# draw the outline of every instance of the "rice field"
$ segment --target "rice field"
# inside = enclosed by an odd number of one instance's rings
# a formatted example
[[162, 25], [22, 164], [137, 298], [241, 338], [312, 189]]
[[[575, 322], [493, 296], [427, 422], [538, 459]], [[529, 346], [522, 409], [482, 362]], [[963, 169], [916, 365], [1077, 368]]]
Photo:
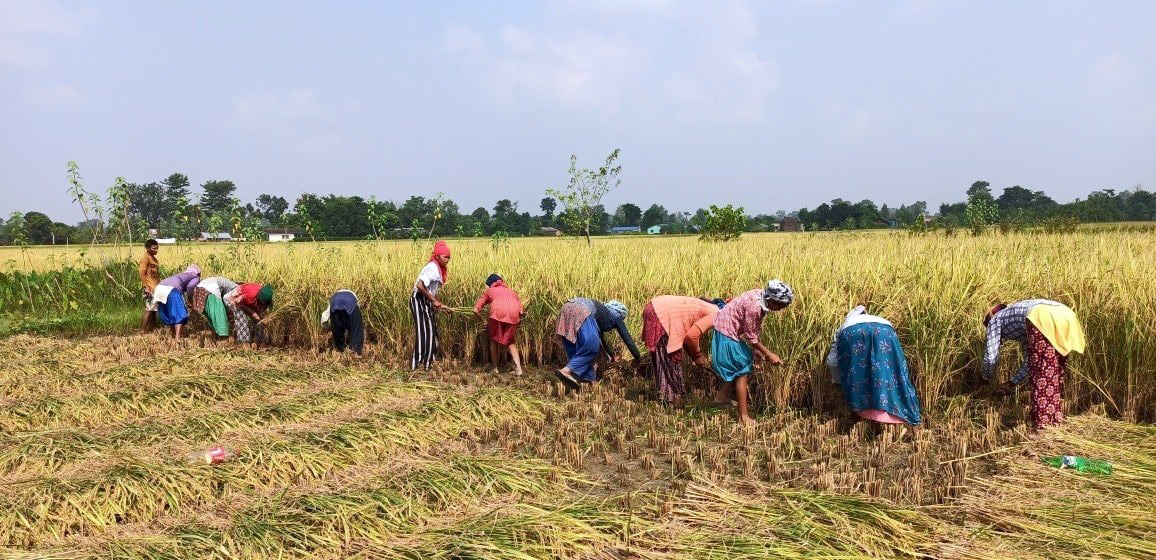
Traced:
[[[761, 415], [756, 427], [737, 427], [731, 410], [705, 406], [706, 394], [697, 388], [686, 409], [668, 410], [645, 396], [648, 381], [617, 368], [592, 390], [565, 396], [543, 367], [519, 377], [487, 374], [462, 366], [417, 375], [388, 366], [393, 350], [379, 345], [362, 361], [296, 348], [253, 350], [214, 345], [197, 337], [175, 341], [154, 334], [70, 339], [22, 335], [0, 339], [0, 556], [7, 558], [766, 558], [1152, 558], [1156, 547], [1156, 428], [1108, 418], [1102, 404], [1033, 440], [1026, 438], [1024, 404], [954, 396], [941, 399], [920, 431], [886, 429], [852, 420], [846, 411], [785, 408]], [[1108, 459], [1117, 467], [1109, 478], [1047, 468], [1038, 458], [1061, 452]], [[189, 464], [186, 454], [215, 445], [227, 446], [236, 456], [219, 465]]]
[[[702, 243], [691, 237], [639, 236], [596, 239], [593, 248], [561, 238], [516, 239], [496, 244], [486, 239], [450, 240], [454, 252], [450, 280], [439, 296], [448, 304], [463, 309], [472, 305], [489, 273], [501, 273], [527, 304], [527, 316], [518, 338], [530, 364], [558, 364], [563, 351], [552, 332], [561, 303], [574, 296], [622, 300], [630, 306], [629, 327], [638, 335], [642, 306], [657, 294], [731, 297], [777, 276], [792, 284], [797, 302], [765, 320], [764, 340], [787, 364], [755, 375], [755, 408], [764, 412], [789, 409], [829, 410], [841, 400], [828, 382], [822, 363], [832, 332], [852, 305], [860, 302], [894, 322], [910, 362], [914, 382], [926, 408], [935, 408], [984, 385], [977, 374], [982, 354], [982, 316], [994, 302], [1043, 297], [1059, 300], [1074, 308], [1088, 333], [1089, 352], [1071, 360], [1064, 401], [1073, 413], [1101, 405], [1111, 417], [1156, 421], [1156, 365], [1149, 350], [1156, 345], [1156, 325], [1149, 319], [1156, 300], [1156, 245], [1151, 231], [1086, 231], [1069, 234], [1022, 234], [951, 237], [890, 232], [745, 235], [734, 243]], [[196, 261], [208, 275], [223, 275], [238, 281], [269, 281], [277, 288], [276, 305], [268, 326], [278, 344], [320, 349], [327, 343], [318, 318], [333, 291], [352, 288], [362, 300], [368, 336], [377, 360], [393, 367], [408, 363], [413, 336], [407, 301], [416, 273], [427, 260], [432, 242], [368, 242], [162, 246], [159, 256], [165, 275]], [[0, 333], [5, 319], [38, 326], [53, 320], [83, 332], [129, 330], [139, 309], [135, 262], [143, 249], [127, 246], [0, 248]], [[442, 353], [448, 365], [472, 365], [484, 360], [484, 327], [470, 312], [441, 317]], [[1005, 376], [1018, 365], [1017, 348], [1007, 345], [1000, 373]], [[709, 377], [699, 373], [696, 388], [704, 390]]]

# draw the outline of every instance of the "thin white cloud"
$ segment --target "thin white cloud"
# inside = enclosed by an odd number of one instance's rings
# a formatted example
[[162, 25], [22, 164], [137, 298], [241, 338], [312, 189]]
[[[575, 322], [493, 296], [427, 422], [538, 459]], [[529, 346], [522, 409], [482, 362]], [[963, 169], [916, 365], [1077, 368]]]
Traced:
[[52, 58], [51, 44], [61, 38], [79, 36], [89, 23], [96, 18], [96, 13], [90, 6], [68, 7], [58, 2], [49, 0], [36, 1], [30, 0], [0, 0], [0, 64], [9, 65], [34, 66], [45, 64]]
[[84, 101], [84, 96], [77, 90], [71, 86], [63, 85], [58, 86], [40, 87], [26, 87], [23, 91], [23, 96], [26, 101], [34, 105], [42, 107], [66, 107], [78, 105]]
[[[562, 26], [547, 31], [507, 24], [496, 33], [494, 52], [483, 52], [484, 37], [475, 30], [457, 25], [448, 26], [442, 44], [451, 53], [469, 53], [468, 67], [483, 87], [507, 104], [542, 101], [564, 108], [607, 114], [629, 111], [633, 113], [674, 114], [687, 121], [745, 120], [762, 118], [780, 79], [773, 60], [752, 47], [758, 33], [756, 18], [748, 3], [740, 0], [686, 6], [657, 0], [624, 3], [598, 2], [591, 4], [567, 1], [557, 3], [567, 13]], [[579, 23], [582, 14], [601, 18], [609, 14], [613, 23], [592, 30]]]

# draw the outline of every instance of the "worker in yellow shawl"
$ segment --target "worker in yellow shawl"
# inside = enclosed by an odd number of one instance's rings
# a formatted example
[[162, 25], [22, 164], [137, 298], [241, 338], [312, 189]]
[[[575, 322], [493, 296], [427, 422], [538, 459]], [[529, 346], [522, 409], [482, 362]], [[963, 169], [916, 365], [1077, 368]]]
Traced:
[[995, 373], [1001, 345], [1004, 340], [1014, 340], [1022, 343], [1025, 360], [1017, 372], [1001, 388], [1001, 394], [1010, 394], [1018, 384], [1030, 375], [1032, 384], [1031, 404], [1031, 421], [1036, 430], [1061, 423], [1063, 419], [1061, 402], [1063, 393], [1063, 378], [1068, 354], [1072, 352], [1084, 353], [1085, 339], [1082, 327], [1074, 312], [1064, 304], [1044, 299], [1017, 301], [1009, 305], [1001, 304], [992, 308], [985, 319], [986, 331], [986, 343], [983, 370], [984, 377], [988, 379]]

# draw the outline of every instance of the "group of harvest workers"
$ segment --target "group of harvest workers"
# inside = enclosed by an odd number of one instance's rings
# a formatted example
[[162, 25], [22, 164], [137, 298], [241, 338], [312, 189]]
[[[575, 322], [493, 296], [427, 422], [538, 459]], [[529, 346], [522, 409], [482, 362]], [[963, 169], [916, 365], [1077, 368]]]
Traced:
[[[786, 309], [795, 299], [791, 286], [774, 278], [762, 286], [729, 299], [666, 295], [655, 296], [643, 307], [641, 338], [648, 352], [655, 392], [661, 401], [681, 405], [687, 393], [684, 362], [688, 360], [717, 377], [716, 404], [735, 404], [740, 423], [750, 424], [748, 379], [759, 360], [771, 366], [782, 365], [782, 359], [761, 342], [762, 325], [768, 314]], [[985, 317], [986, 341], [982, 370], [985, 380], [994, 375], [1003, 341], [1018, 341], [1026, 361], [997, 392], [1007, 395], [1031, 378], [1031, 423], [1036, 430], [1062, 422], [1063, 379], [1068, 354], [1085, 350], [1083, 329], [1071, 308], [1052, 300], [1034, 299], [993, 306]], [[864, 304], [851, 309], [834, 334], [825, 362], [833, 384], [840, 386], [848, 407], [862, 418], [881, 423], [921, 425], [921, 406], [896, 329], [887, 319], [869, 313]], [[255, 326], [272, 304], [272, 286], [260, 283], [238, 284], [221, 277], [200, 278], [200, 269], [194, 264], [180, 274], [155, 282], [157, 244], [150, 240], [140, 266], [146, 304], [143, 330], [152, 312], [178, 336], [189, 315], [181, 295], [191, 297], [193, 310], [202, 314], [218, 337], [228, 336], [230, 327], [237, 342], [251, 342]], [[562, 303], [555, 329], [568, 360], [553, 375], [574, 392], [599, 379], [599, 367], [619, 360], [606, 334], [614, 331], [630, 353], [638, 370], [644, 358], [626, 325], [628, 307], [621, 301], [576, 297]], [[414, 282], [408, 305], [415, 325], [411, 369], [432, 367], [439, 348], [438, 315], [456, 311], [437, 297], [448, 280], [451, 252], [447, 242], [439, 240]], [[509, 352], [517, 375], [524, 371], [515, 338], [526, 314], [519, 296], [499, 274], [490, 274], [472, 310], [486, 322], [490, 360], [496, 373], [503, 348]], [[334, 292], [320, 320], [331, 331], [334, 350], [362, 353], [365, 342], [364, 322], [356, 295], [347, 289]], [[710, 357], [703, 352], [703, 338], [710, 335]]]

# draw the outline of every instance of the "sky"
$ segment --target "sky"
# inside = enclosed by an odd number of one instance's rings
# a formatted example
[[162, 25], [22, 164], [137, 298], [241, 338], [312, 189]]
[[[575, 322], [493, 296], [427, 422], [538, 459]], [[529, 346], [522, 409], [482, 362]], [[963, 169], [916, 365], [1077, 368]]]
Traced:
[[301, 192], [345, 194], [391, 200], [442, 192], [467, 212], [506, 197], [535, 214], [546, 188], [565, 186], [570, 155], [583, 167], [597, 167], [614, 148], [621, 148], [622, 185], [603, 200], [610, 209], [624, 202], [690, 211], [713, 204], [737, 204], [753, 214], [812, 207], [836, 197], [890, 204], [958, 201], [973, 180], [988, 180], [996, 193], [1017, 184], [1066, 202], [1103, 188], [1156, 187], [1156, 2], [792, 0], [774, 1], [584, 0], [420, 2], [211, 2], [44, 1], [0, 0], [0, 215], [34, 209], [71, 224], [82, 217], [66, 191], [66, 162], [77, 160], [88, 189], [104, 191], [119, 175], [131, 182], [151, 182], [181, 171], [197, 186], [212, 178], [233, 180], [244, 203], [266, 192], [294, 201]]

